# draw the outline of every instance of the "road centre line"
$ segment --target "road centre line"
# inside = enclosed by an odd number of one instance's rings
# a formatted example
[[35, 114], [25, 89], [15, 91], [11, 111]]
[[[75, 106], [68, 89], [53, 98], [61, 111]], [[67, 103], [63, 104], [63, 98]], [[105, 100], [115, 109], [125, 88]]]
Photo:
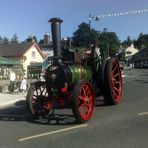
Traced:
[[67, 128], [62, 129], [49, 132], [44, 133], [31, 136], [30, 136], [23, 138], [18, 139], [19, 142], [25, 141], [37, 138], [49, 135], [60, 133], [67, 131], [68, 131], [80, 128], [88, 126], [87, 124], [81, 124], [83, 125], [79, 125]]
[[139, 116], [146, 115], [148, 115], [148, 112], [141, 112], [143, 113], [138, 113]]

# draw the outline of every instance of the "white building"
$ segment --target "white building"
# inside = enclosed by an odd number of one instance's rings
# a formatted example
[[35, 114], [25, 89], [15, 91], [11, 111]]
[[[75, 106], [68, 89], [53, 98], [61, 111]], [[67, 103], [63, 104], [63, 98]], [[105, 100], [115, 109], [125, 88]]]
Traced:
[[134, 49], [134, 44], [132, 43], [130, 47], [126, 48], [125, 52], [125, 56], [126, 60], [129, 60], [132, 56], [138, 52], [139, 52], [139, 50], [135, 48]]

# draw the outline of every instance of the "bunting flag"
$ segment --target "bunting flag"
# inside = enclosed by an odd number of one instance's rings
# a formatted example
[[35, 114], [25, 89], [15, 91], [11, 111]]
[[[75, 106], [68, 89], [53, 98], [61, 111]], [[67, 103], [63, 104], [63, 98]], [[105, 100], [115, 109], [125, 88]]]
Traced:
[[124, 12], [112, 13], [107, 14], [99, 15], [95, 17], [92, 17], [92, 15], [89, 19], [89, 20], [92, 19], [98, 20], [102, 18], [109, 17], [121, 16], [133, 14], [137, 14], [144, 13], [148, 12], [148, 9], [140, 9], [138, 10], [128, 11]]

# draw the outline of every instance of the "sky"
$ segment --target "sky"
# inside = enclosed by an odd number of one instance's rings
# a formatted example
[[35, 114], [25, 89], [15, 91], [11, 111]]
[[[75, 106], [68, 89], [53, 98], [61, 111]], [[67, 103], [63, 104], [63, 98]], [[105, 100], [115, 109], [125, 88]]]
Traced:
[[[148, 9], [148, 0], [0, 0], [0, 36], [5, 37], [12, 38], [16, 32], [19, 41], [24, 41], [30, 35], [36, 36], [38, 40], [43, 39], [44, 34], [48, 32], [51, 36], [51, 28], [48, 22], [49, 18], [57, 17], [63, 20], [63, 22], [61, 25], [61, 36], [65, 38], [67, 37], [71, 37], [81, 23], [84, 22], [89, 23], [89, 13], [92, 16], [97, 16], [105, 14], [125, 12], [130, 11], [137, 10]], [[148, 34], [148, 12], [144, 13], [121, 16], [116, 16], [101, 18], [98, 22], [92, 19], [91, 23], [91, 27], [98, 31], [103, 31], [104, 27], [110, 32], [115, 32], [121, 41], [125, 41], [129, 35], [133, 39], [137, 39], [140, 33]]]

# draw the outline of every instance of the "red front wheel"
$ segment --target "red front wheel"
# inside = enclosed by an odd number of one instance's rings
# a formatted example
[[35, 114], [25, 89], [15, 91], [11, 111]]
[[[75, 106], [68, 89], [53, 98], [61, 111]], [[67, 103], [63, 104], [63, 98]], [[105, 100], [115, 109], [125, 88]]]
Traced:
[[92, 87], [90, 83], [86, 81], [82, 80], [80, 81], [79, 81], [77, 85], [75, 87], [73, 91], [72, 104], [72, 109], [74, 114], [76, 118], [79, 123], [83, 123], [89, 120], [92, 116], [94, 108], [94, 92]]

